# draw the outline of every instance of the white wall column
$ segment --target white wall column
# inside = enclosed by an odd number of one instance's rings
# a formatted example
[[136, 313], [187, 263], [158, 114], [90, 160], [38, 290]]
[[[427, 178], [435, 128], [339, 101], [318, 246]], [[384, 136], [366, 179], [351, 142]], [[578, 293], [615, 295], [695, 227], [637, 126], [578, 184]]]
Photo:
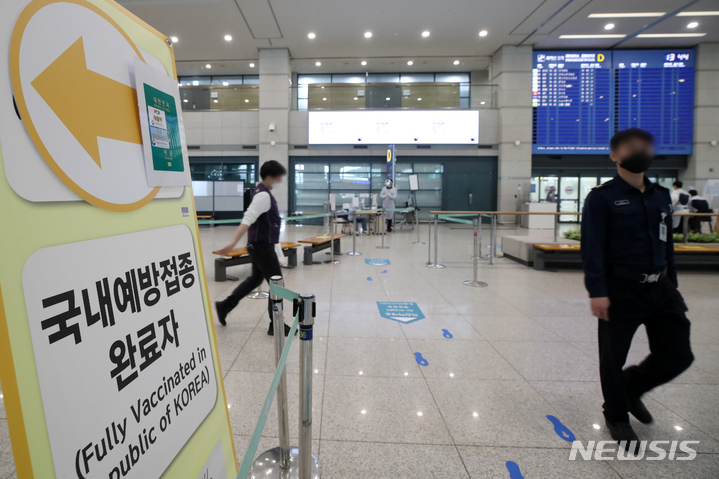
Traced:
[[[511, 46], [503, 46], [493, 54], [491, 82], [497, 86], [497, 107], [499, 111], [498, 178], [498, 199], [497, 206], [499, 211], [518, 211], [523, 203], [529, 200], [532, 160], [532, 117], [531, 96], [532, 47], [528, 46], [517, 47]], [[498, 220], [503, 223], [515, 223], [518, 217], [506, 215]], [[517, 198], [519, 185], [522, 185], [521, 197]]]
[[[259, 63], [260, 85], [259, 110], [259, 159], [260, 167], [265, 161], [274, 160], [280, 162], [289, 170], [289, 122], [291, 69], [289, 51], [285, 49], [261, 49]], [[288, 209], [288, 181], [273, 192], [281, 212], [286, 213]], [[269, 131], [270, 124], [274, 124], [274, 131]]]
[[[695, 186], [701, 195], [706, 179], [719, 178], [719, 43], [703, 43], [698, 46], [696, 65], [694, 137], [693, 154], [689, 158], [687, 169], [680, 176], [684, 183], [684, 187]], [[711, 141], [717, 142], [717, 146], [712, 146]]]

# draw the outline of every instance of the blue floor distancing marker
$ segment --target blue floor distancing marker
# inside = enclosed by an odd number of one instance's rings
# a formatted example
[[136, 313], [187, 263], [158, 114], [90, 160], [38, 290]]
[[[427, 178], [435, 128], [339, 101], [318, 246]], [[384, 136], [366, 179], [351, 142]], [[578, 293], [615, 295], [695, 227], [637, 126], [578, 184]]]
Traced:
[[551, 415], [546, 415], [547, 419], [554, 425], [554, 429], [558, 436], [562, 439], [568, 442], [575, 442], [575, 436], [571, 430], [561, 423], [559, 419]]
[[453, 338], [453, 335], [446, 329], [442, 329], [444, 337], [449, 339]]
[[515, 462], [511, 461], [507, 461], [506, 463], [507, 471], [508, 469], [510, 475], [510, 479], [524, 479], [524, 477], [521, 472], [518, 465]]
[[380, 273], [384, 274], [388, 272], [387, 270], [384, 270]]
[[370, 277], [367, 277], [367, 281], [372, 281], [374, 280]]
[[416, 361], [419, 365], [424, 366], [428, 366], [429, 364], [429, 362], [424, 358], [420, 352], [415, 352], [417, 353], [414, 353]]

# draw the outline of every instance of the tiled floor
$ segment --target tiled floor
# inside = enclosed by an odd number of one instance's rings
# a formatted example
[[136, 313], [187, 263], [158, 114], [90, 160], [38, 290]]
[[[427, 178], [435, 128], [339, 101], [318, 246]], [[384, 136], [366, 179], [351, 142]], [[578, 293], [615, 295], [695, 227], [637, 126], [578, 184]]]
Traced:
[[[402, 231], [386, 237], [387, 250], [376, 249], [379, 237], [358, 237], [357, 248], [364, 256], [338, 256], [341, 263], [304, 266], [285, 271], [288, 289], [316, 294], [318, 311], [314, 345], [314, 450], [323, 464], [323, 479], [510, 478], [507, 461], [515, 462], [524, 478], [719, 478], [719, 275], [715, 272], [680, 272], [681, 289], [690, 308], [696, 361], [688, 372], [670, 384], [651, 392], [645, 400], [656, 420], [652, 425], [633, 424], [643, 440], [700, 440], [694, 461], [569, 461], [569, 443], [560, 438], [546, 415], [555, 416], [583, 442], [609, 439], [602, 418], [596, 342], [596, 319], [590, 316], [580, 271], [538, 272], [501, 257], [493, 266], [482, 260], [478, 276], [490, 286], [482, 289], [466, 287], [461, 282], [471, 278], [472, 231], [444, 226], [440, 229], [439, 258], [446, 269], [426, 269], [427, 245], [413, 245], [417, 235]], [[227, 327], [217, 327], [220, 356], [239, 460], [244, 454], [274, 370], [273, 340], [267, 336], [266, 302], [246, 298], [229, 317]], [[237, 283], [214, 283], [212, 250], [229, 240], [233, 227], [201, 229], [211, 300], [226, 297]], [[407, 325], [379, 317], [376, 301], [415, 301], [427, 318]], [[297, 441], [298, 353], [296, 342], [287, 365], [292, 439]], [[0, 404], [0, 478], [14, 477], [4, 409]], [[272, 408], [259, 450], [277, 446], [276, 409]], [[286, 226], [282, 240], [294, 240], [319, 234], [319, 226]], [[649, 350], [643, 328], [635, 339], [629, 362], [638, 362]], [[390, 266], [377, 267], [365, 264], [365, 258], [387, 258]], [[231, 273], [245, 277], [250, 267], [238, 266]], [[413, 353], [421, 353], [430, 365], [419, 366]], [[351, 238], [345, 238], [342, 250], [351, 249]], [[454, 338], [444, 338], [442, 329], [450, 331]], [[514, 227], [499, 233], [518, 234]], [[422, 241], [426, 241], [426, 225], [422, 225]]]

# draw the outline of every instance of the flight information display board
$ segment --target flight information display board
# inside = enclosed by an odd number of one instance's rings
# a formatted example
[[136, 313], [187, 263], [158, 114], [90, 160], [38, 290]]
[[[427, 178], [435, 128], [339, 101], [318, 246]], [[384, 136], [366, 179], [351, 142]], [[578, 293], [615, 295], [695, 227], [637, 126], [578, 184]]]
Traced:
[[694, 79], [695, 52], [691, 50], [619, 50], [615, 51], [534, 51], [532, 83], [533, 129], [533, 154], [603, 154], [609, 152], [609, 140], [616, 131], [632, 127], [644, 128], [655, 135], [657, 154], [691, 154], [693, 141]]

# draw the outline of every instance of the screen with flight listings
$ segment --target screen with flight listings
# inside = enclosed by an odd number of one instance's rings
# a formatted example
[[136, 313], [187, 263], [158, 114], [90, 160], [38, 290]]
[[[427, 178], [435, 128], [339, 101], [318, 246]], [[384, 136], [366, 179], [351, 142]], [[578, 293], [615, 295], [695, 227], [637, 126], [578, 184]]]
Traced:
[[616, 131], [632, 127], [644, 128], [655, 135], [657, 154], [691, 154], [693, 142], [694, 88], [694, 50], [617, 50], [613, 51], [534, 51], [532, 84], [533, 130], [533, 154], [605, 154], [609, 152], [609, 140]]

